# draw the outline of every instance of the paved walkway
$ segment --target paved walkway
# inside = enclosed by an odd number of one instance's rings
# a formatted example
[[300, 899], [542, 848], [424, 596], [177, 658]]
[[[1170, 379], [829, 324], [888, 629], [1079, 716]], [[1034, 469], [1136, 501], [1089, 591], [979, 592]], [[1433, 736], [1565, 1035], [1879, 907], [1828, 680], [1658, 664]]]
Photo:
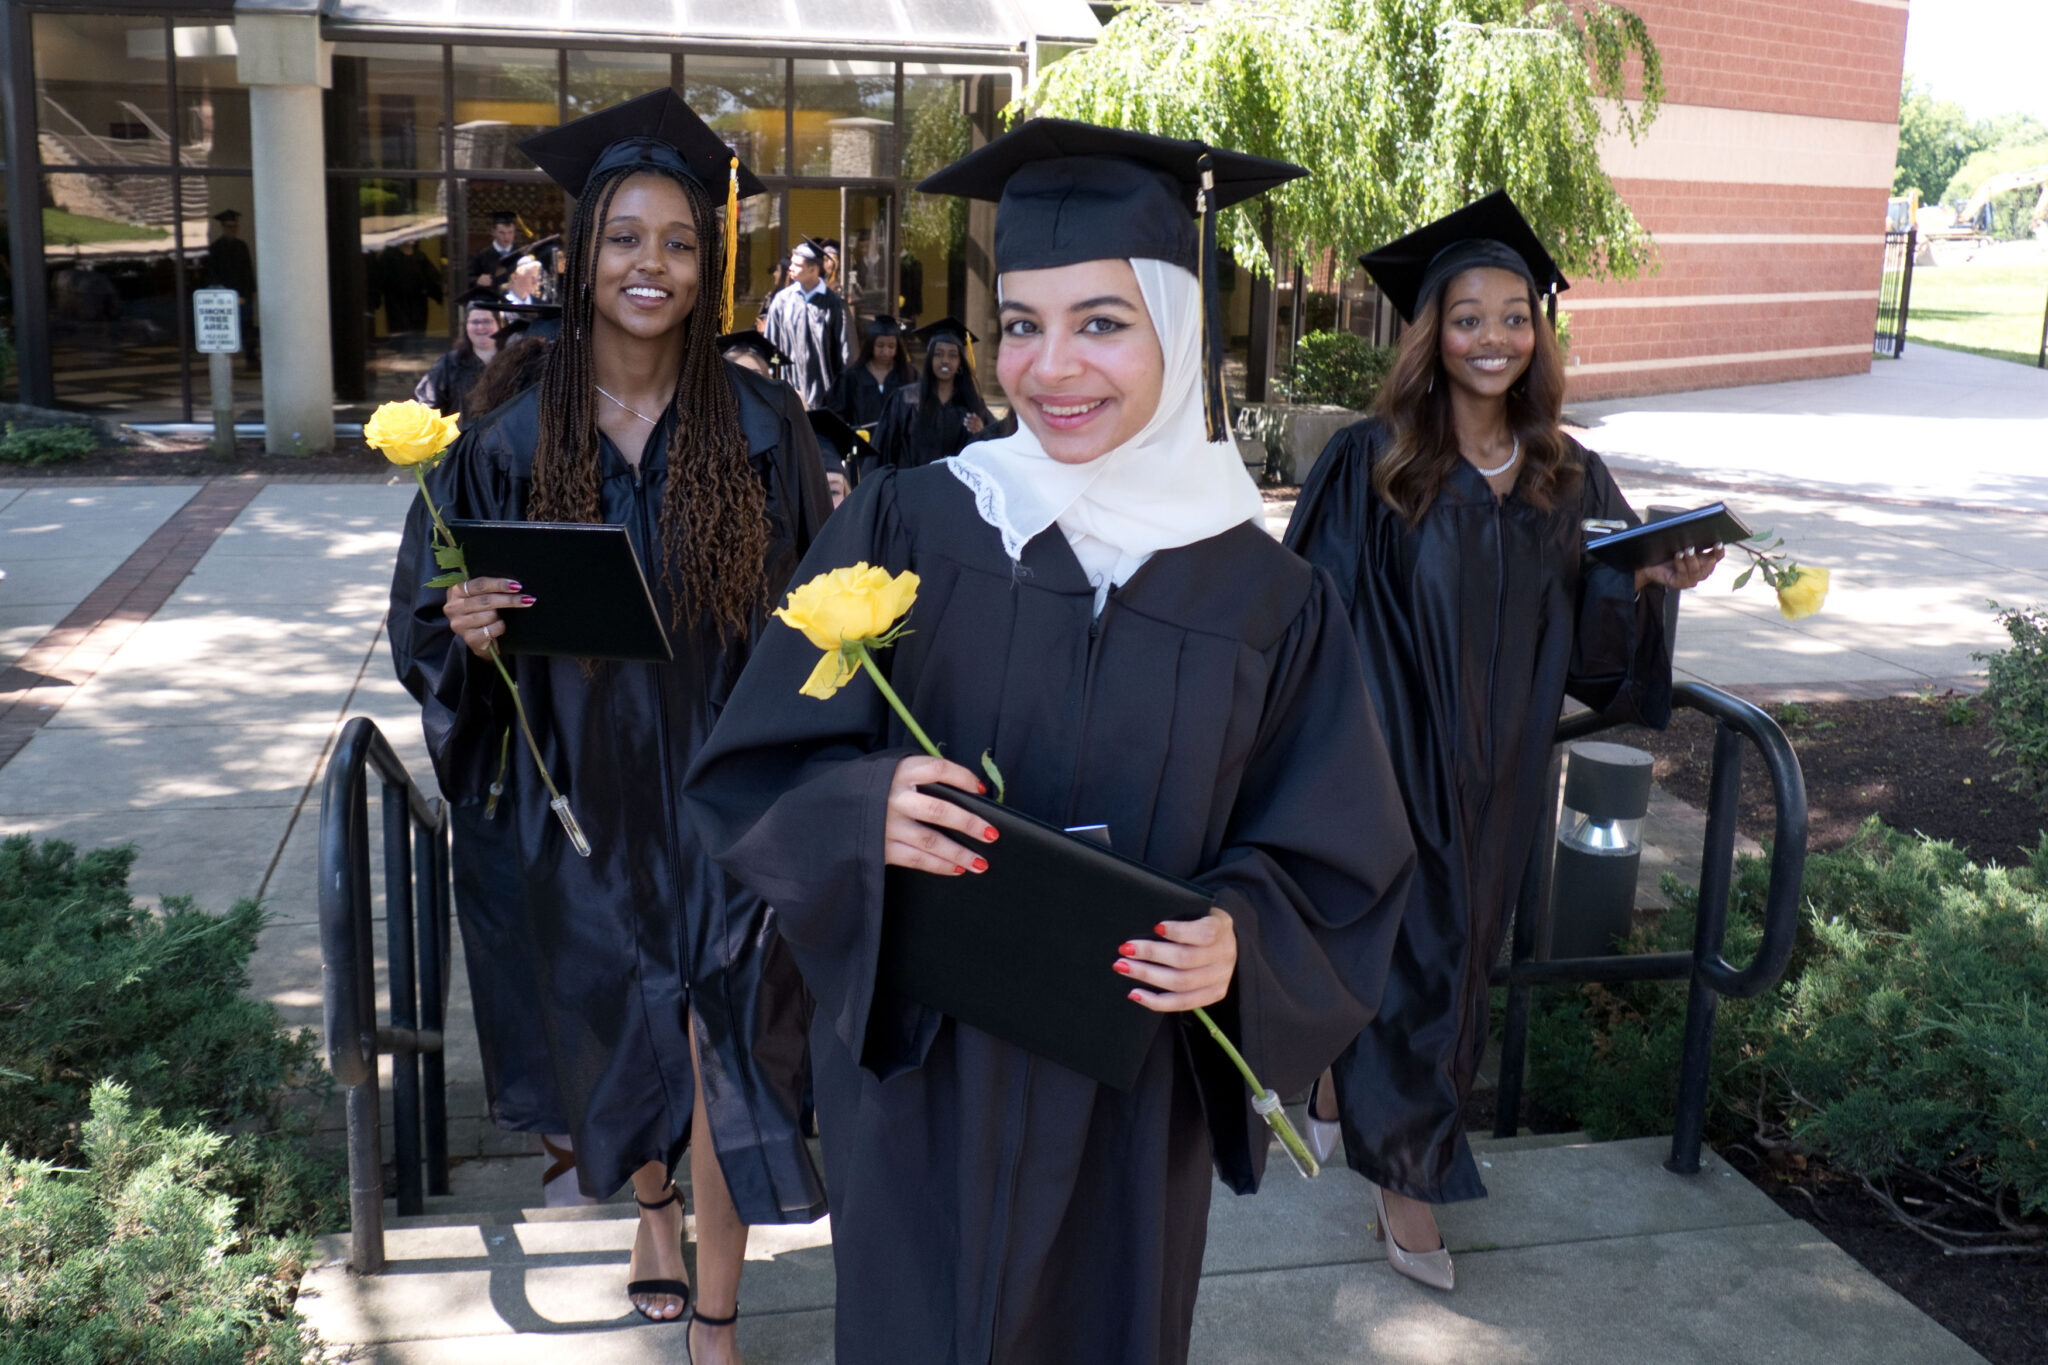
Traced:
[[[252, 964], [256, 989], [295, 1022], [318, 1027], [320, 970], [314, 923], [318, 773], [343, 719], [372, 716], [426, 785], [416, 711], [392, 679], [382, 625], [390, 567], [411, 486], [271, 480], [176, 484], [0, 484], [0, 666], [0, 706], [38, 711], [19, 753], [0, 753], [0, 829], [99, 845], [133, 840], [140, 850], [132, 885], [146, 898], [188, 893], [212, 908], [259, 895], [274, 915]], [[1637, 505], [1692, 505], [1721, 495], [1837, 575], [1826, 613], [1803, 623], [1781, 622], [1766, 590], [1729, 594], [1723, 575], [1686, 599], [1678, 662], [1689, 677], [1770, 690], [1939, 686], [1976, 669], [1970, 654], [2000, 640], [1983, 603], [2048, 600], [2048, 469], [2048, 376], [1923, 348], [1868, 377], [1577, 408]], [[1586, 1233], [1502, 1197], [1447, 1224], [1471, 1269], [1457, 1297], [1436, 1299], [1382, 1272], [1362, 1279], [1360, 1183], [1341, 1177], [1219, 1206], [1198, 1353], [1205, 1359], [1278, 1359], [1295, 1350], [1341, 1359], [1367, 1348], [1392, 1360], [1716, 1359], [1762, 1345], [1738, 1306], [1773, 1283], [1794, 1281], [1812, 1296], [1783, 1327], [1795, 1343], [1819, 1321], [1921, 1343], [1902, 1356], [1874, 1348], [1863, 1359], [1971, 1358], [1799, 1225], [1724, 1210], [1712, 1256], [1697, 1223]], [[463, 974], [456, 972], [450, 1031], [452, 1151], [475, 1157], [525, 1150], [485, 1124]], [[1589, 1212], [1645, 1200], [1665, 1177], [1650, 1164], [1621, 1185], [1589, 1155], [1585, 1183], [1560, 1187], [1527, 1156], [1530, 1197], [1569, 1197]], [[1653, 1300], [1688, 1334], [1667, 1353], [1629, 1347]], [[819, 1359], [814, 1328], [807, 1346], [758, 1358]], [[1312, 1191], [1317, 1204], [1292, 1222], [1281, 1206]], [[611, 1251], [593, 1247], [603, 1283], [618, 1278]], [[508, 1359], [504, 1337], [464, 1359]], [[599, 1296], [570, 1315], [609, 1314]], [[455, 1359], [429, 1351], [389, 1359]]]

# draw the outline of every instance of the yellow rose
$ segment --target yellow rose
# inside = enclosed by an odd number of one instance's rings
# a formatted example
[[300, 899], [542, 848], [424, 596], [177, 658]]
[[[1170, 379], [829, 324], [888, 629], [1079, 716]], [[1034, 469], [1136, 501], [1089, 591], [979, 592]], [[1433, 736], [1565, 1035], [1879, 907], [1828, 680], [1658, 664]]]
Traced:
[[790, 592], [787, 604], [774, 613], [781, 621], [803, 633], [818, 648], [836, 652], [852, 642], [874, 640], [884, 635], [908, 612], [915, 600], [918, 578], [910, 571], [892, 577], [886, 569], [861, 562], [820, 575]]
[[1786, 620], [1797, 620], [1814, 614], [1821, 610], [1829, 588], [1830, 574], [1829, 569], [1802, 565], [1790, 571], [1790, 581], [1782, 582], [1777, 591], [1781, 613]]
[[362, 428], [365, 443], [378, 450], [394, 465], [411, 466], [431, 461], [456, 440], [459, 433], [458, 422], [415, 400], [382, 404]]
[[836, 649], [824, 653], [799, 691], [801, 695], [821, 700], [829, 699], [852, 678], [858, 667], [844, 652]]

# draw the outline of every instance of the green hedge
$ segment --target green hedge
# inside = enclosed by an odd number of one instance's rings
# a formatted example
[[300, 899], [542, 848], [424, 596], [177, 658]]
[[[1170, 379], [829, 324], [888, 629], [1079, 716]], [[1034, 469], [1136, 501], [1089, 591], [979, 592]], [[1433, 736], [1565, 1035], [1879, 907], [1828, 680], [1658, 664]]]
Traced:
[[[1878, 1182], [1907, 1173], [1951, 1184], [2022, 1215], [2048, 1212], [2048, 839], [2029, 869], [1978, 866], [1951, 845], [1889, 831], [1873, 819], [1843, 851], [1811, 857], [1804, 882], [1805, 916], [1794, 958], [1781, 985], [1754, 1001], [1723, 1001], [1717, 1021], [1709, 1105], [1711, 1133], [1725, 1142], [1763, 1134], [1822, 1153], [1834, 1167]], [[1686, 993], [1671, 984], [1639, 983], [1539, 992], [1532, 1015], [1530, 1086], [1539, 1102], [1602, 1139], [1670, 1131]], [[1754, 949], [1768, 875], [1763, 860], [1742, 859], [1732, 895], [1727, 956], [1743, 962]], [[1690, 946], [1696, 897], [1669, 881], [1674, 907], [1631, 946], [1644, 951], [1681, 950]]]
[[1304, 335], [1297, 345], [1288, 387], [1294, 402], [1332, 404], [1364, 411], [1370, 408], [1394, 360], [1395, 346], [1375, 346], [1365, 338], [1349, 332], [1321, 331]]
[[[267, 1283], [292, 1259], [280, 1241], [337, 1225], [346, 1199], [338, 1155], [316, 1155], [308, 1145], [313, 1112], [330, 1085], [309, 1031], [286, 1031], [271, 1005], [248, 998], [248, 964], [265, 918], [253, 901], [216, 916], [173, 898], [159, 912], [133, 903], [127, 888], [131, 848], [79, 853], [68, 844], [15, 837], [0, 845], [0, 1275], [0, 1362], [37, 1361], [239, 1360], [227, 1347], [185, 1350], [177, 1344], [218, 1315], [226, 1301], [270, 1304], [254, 1318], [237, 1308], [218, 1330], [250, 1352], [280, 1329]], [[186, 1271], [218, 1262], [247, 1283], [230, 1294], [216, 1277]], [[151, 1327], [138, 1338], [123, 1334], [133, 1312], [146, 1303]]]

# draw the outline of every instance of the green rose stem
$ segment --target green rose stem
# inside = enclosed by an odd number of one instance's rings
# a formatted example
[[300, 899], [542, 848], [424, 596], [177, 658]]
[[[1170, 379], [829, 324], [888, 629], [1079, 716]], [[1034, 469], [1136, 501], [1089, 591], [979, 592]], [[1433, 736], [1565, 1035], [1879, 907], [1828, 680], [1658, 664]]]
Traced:
[[[571, 810], [567, 798], [560, 793], [542, 757], [523, 706], [520, 690], [507, 669], [496, 643], [488, 643], [488, 654], [510, 693], [520, 730], [551, 799], [550, 804], [577, 853], [584, 858], [592, 857], [592, 849]], [[423, 465], [415, 464], [412, 468], [441, 543], [451, 553], [463, 582], [470, 577], [463, 551], [445, 522], [426, 486]]]
[[[1251, 1090], [1253, 1106], [1280, 1141], [1303, 1178], [1314, 1178], [1321, 1168], [1293, 1128], [1281, 1105], [1280, 1097], [1263, 1086], [1241, 1054], [1204, 1008], [1196, 1007], [1191, 1012], [1218, 1043]], [[928, 754], [938, 759], [943, 756], [878, 668], [865, 640], [849, 642], [841, 647], [856, 658], [886, 700]]]

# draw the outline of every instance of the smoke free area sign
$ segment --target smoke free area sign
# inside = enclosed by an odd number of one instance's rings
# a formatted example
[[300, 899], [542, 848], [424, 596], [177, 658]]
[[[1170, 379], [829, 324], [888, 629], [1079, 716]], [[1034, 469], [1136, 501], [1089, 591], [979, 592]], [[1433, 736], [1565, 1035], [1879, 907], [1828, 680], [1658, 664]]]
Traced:
[[235, 290], [226, 288], [207, 288], [193, 291], [195, 349], [201, 354], [232, 354], [241, 351], [239, 296]]

